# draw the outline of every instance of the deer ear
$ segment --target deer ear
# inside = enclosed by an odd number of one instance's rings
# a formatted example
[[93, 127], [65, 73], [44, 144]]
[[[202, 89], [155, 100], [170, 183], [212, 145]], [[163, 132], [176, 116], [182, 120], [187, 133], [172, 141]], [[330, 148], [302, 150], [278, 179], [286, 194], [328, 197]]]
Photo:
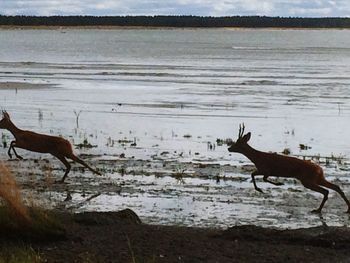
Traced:
[[243, 136], [242, 140], [246, 142], [248, 142], [250, 140], [251, 136], [251, 132], [248, 132], [247, 134]]
[[3, 117], [7, 118], [5, 119], [10, 119], [10, 118], [9, 114], [5, 111], [3, 111]]

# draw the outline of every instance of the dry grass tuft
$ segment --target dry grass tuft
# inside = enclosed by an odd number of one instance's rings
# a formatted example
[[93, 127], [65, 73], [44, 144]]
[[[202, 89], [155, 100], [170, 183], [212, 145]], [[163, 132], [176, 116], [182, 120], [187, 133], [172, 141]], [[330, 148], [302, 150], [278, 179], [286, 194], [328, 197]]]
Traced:
[[25, 240], [30, 239], [40, 240], [57, 239], [65, 238], [65, 229], [54, 213], [34, 207], [28, 207], [24, 205], [20, 192], [14, 177], [11, 172], [3, 162], [0, 162], [0, 201], [5, 204], [0, 206], [0, 235], [12, 238]]
[[9, 212], [13, 214], [15, 218], [22, 223], [28, 224], [31, 222], [30, 217], [28, 211], [26, 207], [23, 203], [19, 188], [18, 187], [13, 175], [7, 166], [2, 162], [0, 162], [0, 196], [6, 204], [9, 210]]

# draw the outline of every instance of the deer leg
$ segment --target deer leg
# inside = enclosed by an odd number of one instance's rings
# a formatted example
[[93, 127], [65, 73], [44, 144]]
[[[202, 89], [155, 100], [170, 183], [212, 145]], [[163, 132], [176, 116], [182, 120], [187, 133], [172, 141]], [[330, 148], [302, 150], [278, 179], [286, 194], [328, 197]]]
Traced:
[[71, 167], [70, 163], [68, 162], [64, 156], [58, 155], [53, 155], [57, 158], [66, 166], [66, 169], [64, 175], [60, 181], [57, 182], [62, 183], [63, 183], [67, 176], [70, 171]]
[[323, 186], [324, 186], [337, 192], [341, 196], [348, 206], [347, 214], [348, 213], [350, 213], [350, 203], [349, 201], [342, 190], [341, 190], [339, 186], [329, 182], [325, 180], [319, 184]]
[[7, 153], [9, 154], [7, 155], [11, 158], [9, 159], [12, 159], [11, 148], [12, 150], [12, 145], [13, 141], [12, 143], [11, 141], [10, 146]]
[[277, 186], [280, 186], [284, 184], [281, 182], [277, 182], [271, 181], [268, 179], [268, 175], [264, 175], [263, 179], [265, 183], [266, 182], [267, 182]]
[[257, 175], [261, 175], [258, 171], [254, 171], [251, 175], [252, 180], [255, 190], [262, 193], [264, 192], [258, 187], [257, 186], [255, 180], [255, 176]]
[[303, 185], [307, 188], [320, 193], [324, 196], [322, 201], [318, 209], [312, 210], [312, 212], [317, 213], [321, 213], [321, 211], [324, 205], [328, 198], [328, 195], [329, 191], [325, 189], [314, 183], [308, 183], [302, 182]]
[[91, 171], [94, 173], [99, 174], [97, 175], [102, 175], [101, 173], [91, 167], [85, 162], [73, 154], [67, 157], [78, 163], [86, 167]]
[[8, 152], [9, 157], [12, 159], [11, 149], [12, 149], [16, 157], [21, 160], [24, 158], [17, 154], [17, 153], [15, 149], [16, 143], [16, 141], [12, 141], [10, 144], [10, 146]]

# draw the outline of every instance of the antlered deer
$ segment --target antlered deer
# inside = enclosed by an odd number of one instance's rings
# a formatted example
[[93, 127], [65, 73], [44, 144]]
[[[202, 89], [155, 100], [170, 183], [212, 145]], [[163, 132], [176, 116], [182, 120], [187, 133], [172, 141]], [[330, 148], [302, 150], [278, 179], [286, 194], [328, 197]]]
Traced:
[[239, 126], [239, 133], [237, 141], [233, 143], [228, 149], [229, 152], [235, 152], [243, 154], [255, 164], [256, 170], [251, 175], [254, 188], [261, 193], [263, 191], [257, 187], [255, 180], [255, 175], [263, 175], [263, 181], [276, 185], [282, 185], [282, 183], [273, 182], [268, 179], [269, 176], [295, 178], [301, 181], [302, 184], [307, 188], [320, 193], [324, 196], [322, 201], [318, 209], [312, 210], [315, 212], [320, 213], [324, 205], [328, 198], [329, 191], [323, 187], [329, 188], [339, 193], [346, 203], [348, 207], [347, 213], [350, 213], [350, 203], [343, 192], [340, 187], [326, 180], [324, 176], [322, 168], [318, 165], [310, 161], [303, 160], [293, 157], [259, 151], [248, 145], [248, 142], [251, 136], [250, 132], [244, 135], [244, 124]]
[[12, 158], [11, 149], [17, 158], [24, 159], [16, 153], [15, 147], [24, 149], [35, 152], [44, 153], [49, 153], [57, 158], [65, 165], [66, 169], [63, 177], [60, 181], [62, 184], [70, 171], [71, 167], [70, 163], [65, 159], [68, 158], [83, 165], [96, 174], [101, 175], [99, 172], [91, 167], [82, 160], [77, 157], [73, 152], [72, 146], [69, 141], [63, 138], [59, 137], [36, 133], [31, 131], [23, 130], [19, 129], [11, 120], [9, 114], [5, 111], [3, 111], [3, 117], [0, 122], [0, 129], [6, 129], [10, 131], [16, 139], [11, 142], [8, 150], [8, 154], [10, 158]]

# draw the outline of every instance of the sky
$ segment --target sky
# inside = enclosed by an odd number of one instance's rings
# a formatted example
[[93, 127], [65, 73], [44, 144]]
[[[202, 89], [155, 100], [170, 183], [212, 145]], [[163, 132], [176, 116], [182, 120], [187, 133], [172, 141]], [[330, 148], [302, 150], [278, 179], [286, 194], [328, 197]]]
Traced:
[[350, 0], [0, 0], [0, 14], [5, 15], [40, 15], [44, 16], [53, 15], [96, 15], [100, 16], [107, 15], [189, 15], [212, 16], [256, 15], [277, 16], [308, 17], [350, 17]]

